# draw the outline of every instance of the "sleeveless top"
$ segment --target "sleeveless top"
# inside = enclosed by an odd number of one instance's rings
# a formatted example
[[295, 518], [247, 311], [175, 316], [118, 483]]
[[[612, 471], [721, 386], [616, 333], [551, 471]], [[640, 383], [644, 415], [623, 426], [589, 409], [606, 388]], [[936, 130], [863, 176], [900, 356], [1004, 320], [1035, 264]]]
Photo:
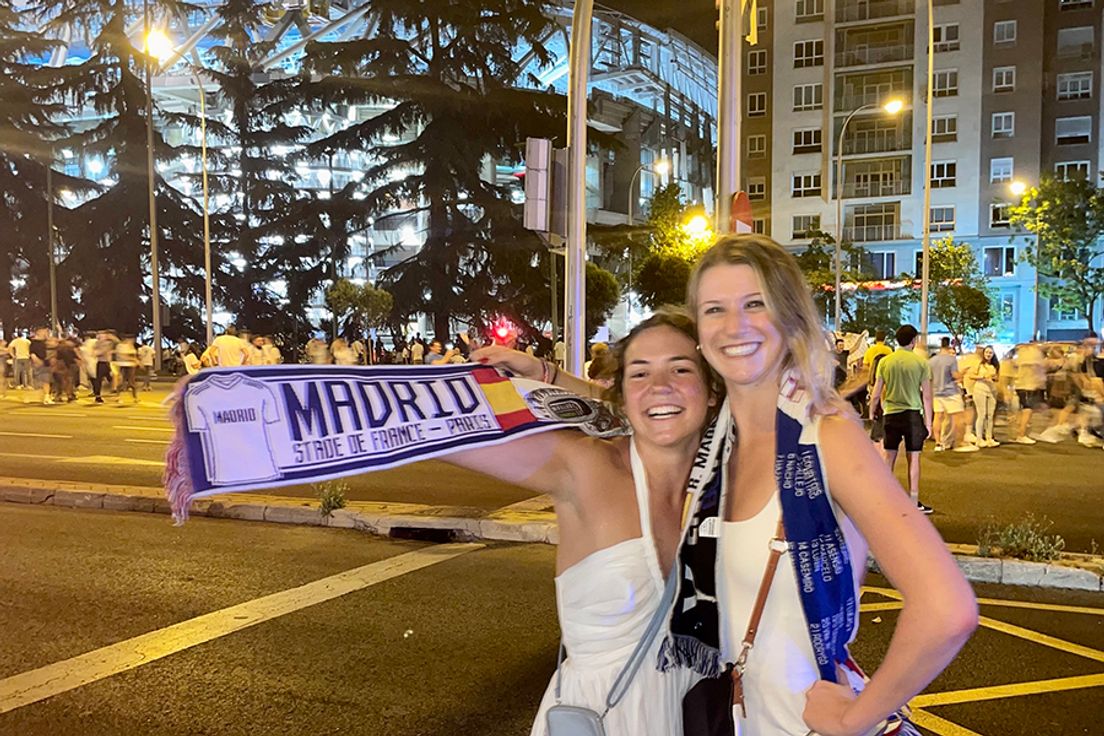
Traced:
[[[593, 552], [558, 575], [555, 580], [558, 614], [567, 655], [562, 664], [561, 704], [587, 707], [602, 713], [611, 686], [644, 633], [662, 597], [665, 581], [656, 552], [650, 519], [648, 486], [644, 468], [633, 443], [629, 447], [642, 535]], [[682, 733], [682, 698], [700, 676], [682, 667], [661, 673], [654, 667], [662, 637], [657, 636], [621, 701], [604, 718], [606, 736], [668, 736]], [[555, 695], [556, 678], [554, 674], [532, 726], [531, 736], [547, 736], [546, 710], [557, 703]]]
[[[744, 679], [745, 701], [748, 718], [741, 721], [738, 731], [742, 736], [804, 736], [809, 732], [802, 717], [805, 706], [805, 692], [820, 679], [792, 563], [787, 551], [780, 560], [768, 595], [754, 647], [749, 653]], [[749, 520], [722, 523], [720, 534], [721, 577], [719, 583], [723, 614], [722, 650], [727, 662], [736, 658], [746, 631], [769, 555], [769, 540], [774, 536], [781, 513], [781, 504], [776, 491], [763, 509]], [[865, 567], [867, 544], [853, 524], [833, 502], [833, 508], [851, 554], [855, 591], [859, 590]]]

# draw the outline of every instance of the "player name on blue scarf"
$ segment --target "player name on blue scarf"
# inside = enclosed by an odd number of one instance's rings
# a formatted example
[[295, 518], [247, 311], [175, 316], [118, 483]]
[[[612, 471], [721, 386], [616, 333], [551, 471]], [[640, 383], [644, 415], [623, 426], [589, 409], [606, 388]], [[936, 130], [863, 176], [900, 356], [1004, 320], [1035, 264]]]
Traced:
[[602, 403], [535, 381], [505, 376], [492, 367], [467, 364], [450, 366], [259, 366], [204, 370], [178, 388], [173, 413], [176, 434], [166, 456], [165, 485], [175, 519], [185, 520], [191, 499], [231, 492], [316, 482], [433, 458], [460, 450], [497, 444], [521, 435], [572, 427], [602, 438], [627, 433], [626, 424]]

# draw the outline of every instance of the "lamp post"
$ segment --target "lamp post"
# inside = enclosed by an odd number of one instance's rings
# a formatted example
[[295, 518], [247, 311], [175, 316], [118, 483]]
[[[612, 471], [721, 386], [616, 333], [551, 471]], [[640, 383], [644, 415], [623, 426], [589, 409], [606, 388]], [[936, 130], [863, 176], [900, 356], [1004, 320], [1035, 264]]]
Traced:
[[[1038, 269], [1034, 268], [1034, 281], [1032, 299], [1032, 303], [1033, 307], [1032, 311], [1033, 319], [1031, 340], [1035, 340], [1039, 339], [1039, 297], [1038, 293], [1039, 277]], [[1013, 180], [1009, 186], [1009, 191], [1016, 197], [1021, 199], [1028, 189], [1028, 185], [1024, 182], [1019, 180]]]
[[834, 330], [838, 333], [841, 327], [841, 258], [843, 234], [843, 227], [842, 204], [844, 183], [843, 178], [843, 148], [845, 133], [848, 125], [855, 116], [864, 111], [876, 109], [880, 107], [888, 114], [895, 115], [903, 109], [903, 102], [899, 99], [893, 99], [881, 105], [873, 104], [865, 104], [850, 112], [844, 120], [839, 133], [836, 151], [836, 183], [837, 227], [834, 252]]
[[591, 30], [593, 15], [593, 0], [577, 0], [574, 5], [569, 52], [568, 119], [567, 142], [568, 155], [567, 230], [565, 268], [566, 348], [566, 369], [577, 376], [582, 374], [586, 338], [585, 319], [585, 271], [587, 226], [586, 219], [586, 176], [588, 80], [592, 56]]
[[60, 336], [60, 326], [58, 312], [56, 268], [56, 247], [53, 211], [54, 198], [52, 176], [53, 155], [51, 150], [51, 157], [47, 164], [46, 175], [46, 195], [48, 240], [50, 299], [50, 318], [51, 328], [56, 336]]
[[928, 29], [925, 138], [924, 190], [922, 221], [922, 258], [921, 281], [921, 345], [925, 355], [927, 354], [929, 316], [928, 311], [930, 271], [930, 218], [932, 138], [933, 93], [934, 71], [934, 23], [933, 0], [927, 0], [927, 11]]
[[146, 73], [145, 85], [146, 99], [147, 155], [149, 226], [152, 297], [152, 320], [154, 351], [154, 371], [161, 371], [161, 328], [157, 214], [156, 207], [153, 121], [152, 88], [153, 61], [155, 50], [155, 42], [160, 39], [151, 31], [149, 0], [144, 0], [143, 4], [146, 47], [145, 69]]

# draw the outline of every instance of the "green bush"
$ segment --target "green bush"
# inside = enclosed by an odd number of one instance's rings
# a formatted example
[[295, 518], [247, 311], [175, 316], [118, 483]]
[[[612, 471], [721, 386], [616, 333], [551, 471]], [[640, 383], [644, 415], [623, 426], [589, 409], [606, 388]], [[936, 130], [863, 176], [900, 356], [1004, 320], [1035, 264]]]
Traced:
[[1030, 512], [1023, 520], [1002, 526], [993, 521], [988, 522], [979, 530], [978, 543], [978, 555], [985, 557], [1008, 557], [1032, 561], [1052, 561], [1059, 558], [1065, 546], [1065, 540], [1058, 534], [1048, 534], [1054, 523], [1044, 517], [1038, 521]]
[[349, 489], [348, 484], [342, 481], [327, 481], [313, 484], [314, 492], [320, 503], [320, 512], [325, 517], [331, 516], [333, 512], [346, 506], [346, 495]]

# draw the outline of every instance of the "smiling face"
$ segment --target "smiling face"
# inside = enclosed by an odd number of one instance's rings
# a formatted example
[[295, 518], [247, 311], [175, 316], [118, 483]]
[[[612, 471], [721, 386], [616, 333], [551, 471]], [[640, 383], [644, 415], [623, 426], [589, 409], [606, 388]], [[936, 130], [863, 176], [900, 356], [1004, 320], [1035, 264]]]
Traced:
[[706, 419], [710, 398], [703, 367], [698, 359], [694, 341], [678, 330], [665, 324], [643, 331], [633, 339], [624, 352], [622, 371], [623, 410], [631, 425], [638, 440], [662, 446], [668, 446], [688, 441], [697, 442]]
[[762, 285], [754, 270], [746, 264], [725, 264], [712, 267], [700, 275], [697, 294], [697, 318], [702, 353], [706, 360], [721, 376], [730, 390], [777, 380], [784, 351], [784, 341], [768, 310]]
[[992, 360], [995, 354], [991, 347], [986, 347], [983, 352], [983, 357], [987, 363]]

